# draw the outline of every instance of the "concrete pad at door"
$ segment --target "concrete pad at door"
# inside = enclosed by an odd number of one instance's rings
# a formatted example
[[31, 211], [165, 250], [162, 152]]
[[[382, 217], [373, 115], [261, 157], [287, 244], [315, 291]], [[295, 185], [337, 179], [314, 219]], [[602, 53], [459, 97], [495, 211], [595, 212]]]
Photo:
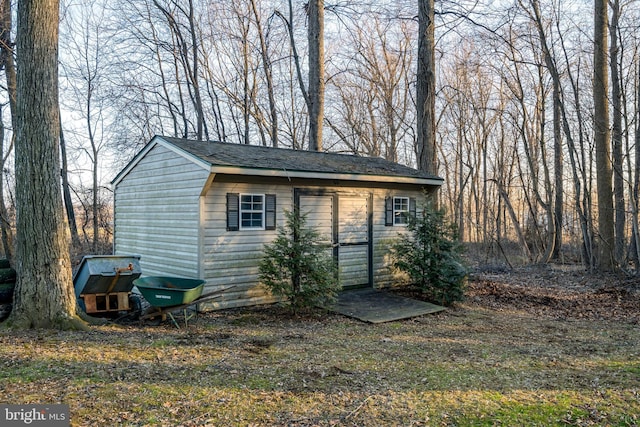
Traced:
[[409, 318], [439, 312], [445, 310], [445, 307], [396, 295], [389, 292], [368, 288], [363, 289], [347, 290], [340, 293], [336, 302], [332, 308], [332, 311], [367, 322], [374, 323], [381, 323]]

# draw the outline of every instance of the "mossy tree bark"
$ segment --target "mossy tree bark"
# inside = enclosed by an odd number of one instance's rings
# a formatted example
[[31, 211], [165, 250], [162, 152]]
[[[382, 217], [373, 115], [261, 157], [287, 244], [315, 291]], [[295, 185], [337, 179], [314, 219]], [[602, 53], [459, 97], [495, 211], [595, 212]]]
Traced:
[[13, 311], [7, 322], [11, 328], [45, 328], [68, 329], [86, 328], [86, 324], [77, 316], [69, 253], [69, 232], [65, 219], [60, 188], [58, 77], [58, 32], [59, 0], [22, 0], [18, 3], [17, 52], [18, 77], [17, 82], [17, 103], [16, 178], [17, 237], [16, 268], [18, 275]]

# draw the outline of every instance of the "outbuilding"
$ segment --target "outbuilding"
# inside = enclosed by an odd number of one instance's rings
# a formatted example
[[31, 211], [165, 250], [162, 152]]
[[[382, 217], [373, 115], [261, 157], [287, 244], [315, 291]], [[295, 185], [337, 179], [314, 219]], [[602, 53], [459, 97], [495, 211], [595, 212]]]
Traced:
[[232, 285], [220, 298], [200, 309], [226, 308], [275, 302], [274, 298], [258, 281], [258, 268], [264, 245], [277, 237], [277, 228], [285, 223], [284, 211], [296, 208], [308, 215], [308, 224], [318, 229], [330, 244], [339, 268], [340, 281], [343, 287], [385, 287], [394, 283], [389, 261], [389, 243], [405, 225], [407, 214], [416, 208], [416, 202], [426, 192], [436, 191], [443, 182], [441, 178], [379, 158], [192, 140], [155, 136], [112, 181], [114, 192], [114, 254], [138, 254], [143, 275], [174, 276], [207, 280], [205, 293]]

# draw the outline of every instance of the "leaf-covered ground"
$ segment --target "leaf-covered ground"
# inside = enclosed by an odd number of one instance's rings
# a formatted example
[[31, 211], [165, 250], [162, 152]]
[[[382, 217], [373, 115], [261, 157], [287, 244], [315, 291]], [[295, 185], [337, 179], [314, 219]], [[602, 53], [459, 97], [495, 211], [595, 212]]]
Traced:
[[487, 272], [476, 275], [470, 284], [469, 301], [496, 310], [522, 310], [531, 314], [562, 319], [610, 320], [636, 323], [640, 322], [640, 278], [631, 278], [616, 274], [585, 274], [581, 269], [574, 267], [531, 267], [512, 272]]
[[549, 268], [475, 274], [470, 283], [467, 301], [443, 313], [375, 326], [333, 314], [292, 318], [274, 306], [223, 311], [201, 315], [182, 330], [169, 323], [100, 326], [89, 333], [33, 331], [19, 332], [0, 331], [0, 403], [69, 403], [74, 426], [203, 426], [332, 426], [395, 426], [592, 425], [633, 426], [640, 424], [640, 282], [615, 276], [589, 276], [579, 272]]

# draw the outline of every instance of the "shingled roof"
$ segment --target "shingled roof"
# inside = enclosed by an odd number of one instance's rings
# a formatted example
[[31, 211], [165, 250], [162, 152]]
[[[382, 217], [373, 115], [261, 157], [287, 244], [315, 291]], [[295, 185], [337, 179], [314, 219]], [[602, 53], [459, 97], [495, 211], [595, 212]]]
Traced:
[[227, 168], [238, 168], [254, 171], [253, 175], [261, 173], [255, 171], [262, 170], [267, 175], [275, 175], [266, 171], [274, 172], [279, 175], [289, 175], [297, 173], [346, 175], [368, 177], [370, 181], [375, 177], [400, 178], [414, 179], [430, 185], [439, 185], [443, 182], [442, 178], [380, 158], [321, 152], [317, 152], [218, 142], [206, 142], [160, 136], [154, 138], [159, 138], [173, 145], [183, 151], [205, 162], [220, 172]]

